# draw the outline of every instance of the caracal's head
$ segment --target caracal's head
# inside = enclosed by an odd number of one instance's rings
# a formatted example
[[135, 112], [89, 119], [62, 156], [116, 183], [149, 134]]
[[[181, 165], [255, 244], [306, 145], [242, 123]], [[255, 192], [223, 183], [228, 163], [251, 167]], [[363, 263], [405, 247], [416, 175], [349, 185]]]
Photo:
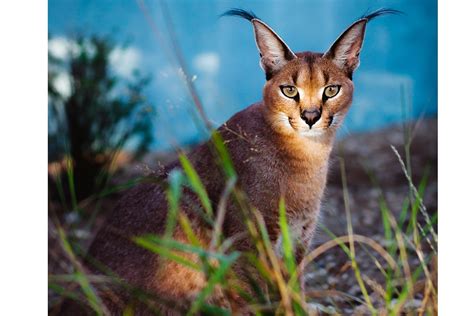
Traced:
[[364, 16], [355, 22], [341, 34], [330, 48], [324, 53], [308, 52], [294, 53], [282, 39], [267, 25], [250, 12], [235, 9], [229, 11], [224, 15], [235, 15], [240, 16], [252, 22], [257, 46], [261, 57], [260, 64], [265, 73], [267, 81], [264, 87], [264, 102], [266, 109], [266, 117], [275, 131], [281, 134], [312, 138], [333, 135], [337, 127], [341, 123], [351, 104], [354, 86], [352, 80], [353, 73], [359, 64], [359, 56], [363, 43], [366, 25], [370, 19], [388, 13], [397, 13], [395, 10], [383, 9]]

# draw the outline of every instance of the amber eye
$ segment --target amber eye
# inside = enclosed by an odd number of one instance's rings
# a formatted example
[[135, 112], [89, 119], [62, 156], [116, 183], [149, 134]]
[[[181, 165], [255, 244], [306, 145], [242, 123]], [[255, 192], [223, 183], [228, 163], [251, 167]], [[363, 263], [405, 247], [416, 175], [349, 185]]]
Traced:
[[331, 98], [337, 95], [340, 89], [340, 86], [336, 85], [330, 85], [332, 86], [327, 86], [324, 91], [324, 96], [328, 98]]
[[280, 86], [281, 90], [284, 95], [289, 98], [293, 98], [297, 97], [298, 93], [298, 91], [296, 87], [294, 86]]

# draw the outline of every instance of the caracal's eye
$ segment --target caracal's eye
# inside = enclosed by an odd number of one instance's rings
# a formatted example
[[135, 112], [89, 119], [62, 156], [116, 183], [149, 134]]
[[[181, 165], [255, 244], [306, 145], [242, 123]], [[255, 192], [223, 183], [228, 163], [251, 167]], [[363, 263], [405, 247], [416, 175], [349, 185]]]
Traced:
[[282, 92], [286, 97], [290, 98], [294, 98], [298, 96], [298, 91], [296, 87], [294, 86], [288, 85], [286, 86], [282, 86], [280, 87]]
[[327, 98], [331, 98], [335, 96], [339, 93], [340, 89], [340, 86], [338, 85], [329, 85], [331, 86], [327, 86], [324, 91], [324, 96]]

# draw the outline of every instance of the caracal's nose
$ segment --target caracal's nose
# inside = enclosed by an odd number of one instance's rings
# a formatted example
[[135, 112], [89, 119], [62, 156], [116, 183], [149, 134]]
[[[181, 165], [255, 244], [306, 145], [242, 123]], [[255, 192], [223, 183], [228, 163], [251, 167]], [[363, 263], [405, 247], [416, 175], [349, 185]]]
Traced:
[[312, 108], [314, 109], [310, 109], [302, 111], [301, 116], [302, 119], [308, 124], [310, 128], [319, 120], [321, 116], [321, 112], [316, 108]]

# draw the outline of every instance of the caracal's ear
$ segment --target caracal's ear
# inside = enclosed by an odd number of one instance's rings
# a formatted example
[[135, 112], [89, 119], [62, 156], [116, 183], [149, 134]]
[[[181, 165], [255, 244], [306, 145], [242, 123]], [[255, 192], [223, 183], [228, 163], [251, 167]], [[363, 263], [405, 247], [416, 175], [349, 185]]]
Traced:
[[266, 75], [267, 81], [288, 62], [296, 58], [297, 57], [280, 37], [269, 26], [259, 19], [252, 12], [239, 9], [233, 9], [224, 13], [223, 16], [239, 16], [248, 20], [251, 22], [254, 28], [255, 40], [261, 57], [260, 64]]
[[350, 78], [354, 70], [358, 67], [360, 62], [359, 57], [360, 52], [364, 38], [365, 31], [367, 20], [360, 20], [351, 25], [346, 31], [344, 31], [331, 47], [324, 55], [325, 58], [332, 60], [334, 64], [343, 70]]
[[367, 23], [372, 19], [379, 16], [387, 14], [396, 14], [401, 13], [400, 11], [391, 9], [381, 9], [369, 14], [365, 15], [355, 22], [343, 32], [330, 48], [324, 55], [324, 57], [331, 60], [340, 68], [345, 71], [347, 75], [351, 78], [354, 71], [359, 65], [360, 61], [359, 57], [363, 42]]
[[297, 58], [296, 56], [281, 38], [267, 25], [263, 22], [257, 19], [253, 19], [252, 22], [254, 29], [256, 43], [261, 57], [260, 64], [266, 75], [267, 79], [269, 79], [284, 66], [287, 62]]

